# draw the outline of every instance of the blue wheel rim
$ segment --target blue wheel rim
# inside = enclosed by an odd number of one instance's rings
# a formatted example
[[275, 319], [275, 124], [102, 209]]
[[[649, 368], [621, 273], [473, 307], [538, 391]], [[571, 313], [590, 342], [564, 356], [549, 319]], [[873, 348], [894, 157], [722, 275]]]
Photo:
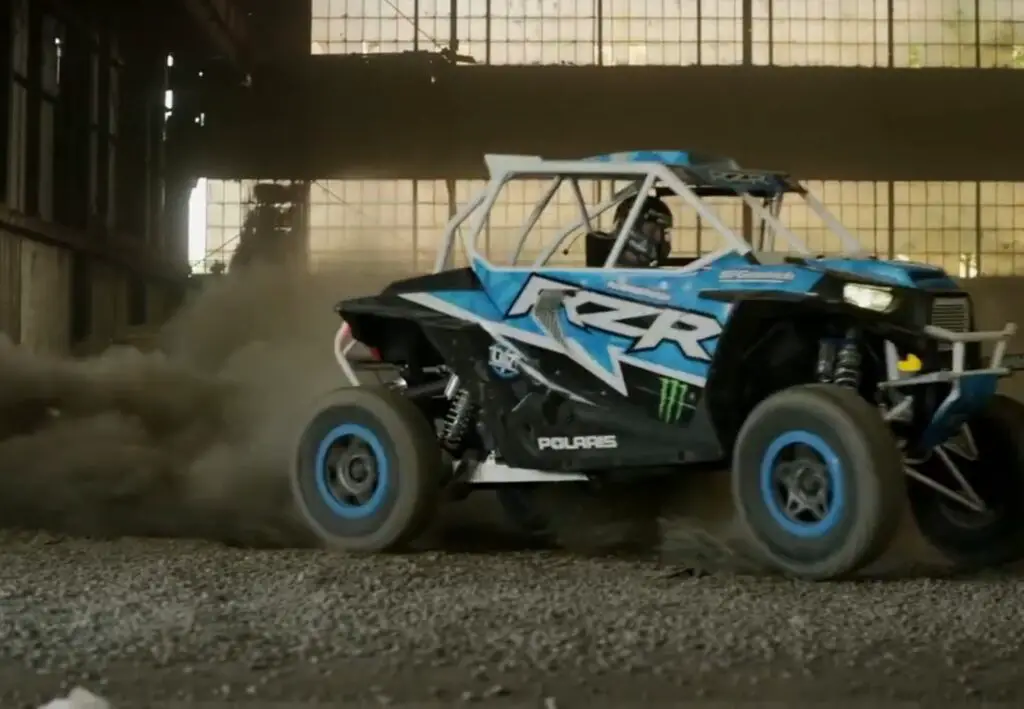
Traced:
[[[315, 462], [315, 471], [317, 488], [324, 502], [333, 513], [344, 519], [362, 519], [370, 516], [379, 510], [386, 497], [390, 483], [390, 470], [384, 448], [376, 434], [366, 427], [355, 424], [345, 424], [334, 428], [325, 435], [318, 446]], [[354, 438], [366, 444], [372, 452], [376, 466], [376, 484], [371, 497], [362, 504], [354, 505], [339, 498], [331, 486], [331, 471], [327, 463], [330, 449], [344, 438]]]
[[[827, 534], [842, 520], [846, 505], [843, 466], [837, 453], [819, 436], [807, 431], [798, 430], [785, 433], [777, 437], [765, 450], [760, 469], [760, 485], [762, 498], [775, 523], [792, 536], [808, 539], [818, 538]], [[792, 519], [780, 506], [776, 489], [775, 471], [780, 454], [786, 449], [795, 445], [805, 445], [814, 451], [825, 465], [831, 496], [831, 503], [825, 516], [814, 522], [804, 522]]]

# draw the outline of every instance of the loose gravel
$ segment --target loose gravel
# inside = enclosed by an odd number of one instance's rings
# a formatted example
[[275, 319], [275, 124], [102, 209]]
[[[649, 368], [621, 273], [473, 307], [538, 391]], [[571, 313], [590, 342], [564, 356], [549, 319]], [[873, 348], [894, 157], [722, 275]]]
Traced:
[[9, 533], [0, 543], [0, 707], [39, 704], [80, 684], [126, 708], [158, 700], [300, 701], [401, 703], [467, 701], [517, 707], [551, 698], [560, 706], [645, 699], [801, 700], [844, 699], [1023, 700], [1024, 580], [1009, 575], [966, 580], [905, 580], [812, 585], [773, 579], [694, 574], [648, 561], [584, 559], [556, 553], [452, 554], [429, 552], [401, 557], [350, 558], [316, 551], [250, 551], [197, 542], [132, 540], [98, 542]]
[[[707, 537], [729, 537], [728, 496], [705, 486], [659, 502], [660, 519], [651, 518], [652, 501], [641, 491], [598, 511], [557, 499], [560, 541], [577, 552], [605, 551], [639, 541], [641, 560], [587, 558], [556, 552], [522, 551], [524, 541], [494, 529], [495, 509], [434, 530], [424, 552], [402, 557], [353, 558], [311, 550], [244, 549], [187, 540], [83, 539], [30, 532], [0, 531], [0, 707], [37, 706], [80, 685], [112, 700], [117, 708], [149, 706], [158, 701], [243, 703], [294, 702], [448, 705], [455, 701], [500, 706], [607, 706], [686, 699], [813, 701], [842, 699], [1023, 700], [1024, 579], [1007, 574], [962, 580], [906, 578], [819, 585], [700, 572], [729, 565], [708, 555]], [[329, 300], [311, 290], [258, 279], [214, 290], [170, 331], [174, 362], [127, 353], [82, 364], [45, 359], [0, 345], [0, 523], [96, 537], [131, 535], [204, 536], [243, 546], [300, 545], [309, 541], [294, 525], [281, 475], [290, 443], [282, 442], [291, 403], [338, 382], [332, 361], [318, 378], [325, 334], [334, 325], [301, 318], [321, 300], [329, 317]]]

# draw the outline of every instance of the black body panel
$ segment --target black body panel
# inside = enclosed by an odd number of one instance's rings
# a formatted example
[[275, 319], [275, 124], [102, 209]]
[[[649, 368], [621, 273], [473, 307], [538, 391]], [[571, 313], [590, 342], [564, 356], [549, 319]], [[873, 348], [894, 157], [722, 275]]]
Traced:
[[384, 289], [383, 294], [394, 294], [416, 292], [445, 291], [476, 290], [480, 289], [481, 285], [476, 275], [471, 268], [466, 267], [399, 280], [394, 282]]
[[433, 366], [441, 363], [423, 335], [423, 327], [460, 329], [470, 325], [466, 322], [424, 307], [399, 296], [403, 293], [426, 292], [433, 290], [479, 290], [480, 284], [472, 269], [464, 268], [395, 281], [378, 295], [344, 300], [335, 305], [335, 310], [350, 327], [354, 338], [365, 345], [379, 350], [383, 360], [397, 364], [406, 364], [416, 367]]
[[[685, 414], [667, 424], [658, 419], [660, 381], [650, 373], [624, 366], [631, 397], [597, 392], [594, 377], [564, 355], [516, 344], [528, 367], [558, 379], [560, 385], [571, 383], [572, 393], [592, 403], [582, 402], [535, 379], [523, 368], [513, 377], [500, 377], [489, 364], [490, 350], [495, 343], [486, 332], [474, 324], [464, 328], [426, 328], [427, 337], [463, 383], [471, 387], [475, 400], [480, 404], [483, 422], [504, 462], [512, 466], [557, 471], [605, 472], [614, 469], [650, 469], [687, 463], [718, 462], [723, 455], [701, 397], [692, 397], [692, 406], [677, 405]], [[575, 450], [540, 450], [538, 438], [615, 435], [618, 444], [613, 449]]]

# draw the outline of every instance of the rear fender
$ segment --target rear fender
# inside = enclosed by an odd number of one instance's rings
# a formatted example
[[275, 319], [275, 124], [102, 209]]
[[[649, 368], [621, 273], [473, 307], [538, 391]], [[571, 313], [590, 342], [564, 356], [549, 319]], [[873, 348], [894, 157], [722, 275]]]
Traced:
[[337, 304], [335, 310], [348, 325], [355, 340], [378, 351], [383, 361], [395, 364], [407, 364], [414, 367], [426, 367], [442, 364], [442, 358], [426, 334], [430, 330], [471, 327], [471, 324], [420, 304], [403, 296], [413, 293], [454, 292], [479, 290], [479, 283], [470, 269], [459, 269], [393, 282], [379, 295], [346, 300]]
[[[413, 364], [425, 356], [429, 360], [435, 359], [429, 355], [431, 349], [419, 321], [420, 315], [412, 305], [391, 296], [374, 296], [344, 302], [335, 309], [350, 329], [353, 339], [377, 352], [380, 360], [394, 364]], [[419, 366], [430, 366], [436, 362], [424, 362]]]

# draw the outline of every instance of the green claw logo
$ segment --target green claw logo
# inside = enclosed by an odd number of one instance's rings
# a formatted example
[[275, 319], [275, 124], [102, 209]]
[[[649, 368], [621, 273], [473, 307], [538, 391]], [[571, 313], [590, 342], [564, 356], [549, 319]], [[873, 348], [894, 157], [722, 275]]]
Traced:
[[661, 384], [658, 417], [663, 423], [677, 423], [682, 417], [684, 412], [689, 408], [694, 408], [691, 399], [691, 389], [689, 384], [675, 379], [661, 378]]

